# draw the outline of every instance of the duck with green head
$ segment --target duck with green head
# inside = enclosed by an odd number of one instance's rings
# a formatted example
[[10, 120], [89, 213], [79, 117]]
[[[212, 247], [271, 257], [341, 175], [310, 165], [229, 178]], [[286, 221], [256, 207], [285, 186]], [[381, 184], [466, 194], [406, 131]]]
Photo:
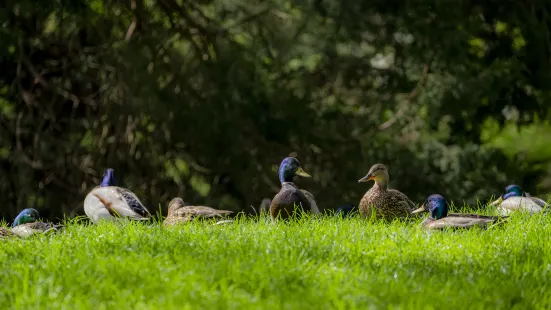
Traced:
[[517, 211], [522, 211], [532, 213], [537, 213], [542, 211], [548, 208], [550, 206], [544, 201], [536, 197], [532, 197], [527, 193], [518, 185], [513, 184], [505, 187], [505, 193], [501, 195], [498, 199], [488, 205], [492, 206], [496, 206], [497, 211], [502, 215], [508, 215], [512, 212]]
[[18, 236], [23, 238], [28, 237], [34, 234], [41, 233], [51, 232], [60, 230], [64, 226], [60, 225], [55, 225], [50, 223], [38, 222], [39, 216], [38, 211], [32, 208], [22, 210], [19, 215], [15, 219], [12, 226], [12, 232]]
[[105, 171], [101, 184], [93, 189], [86, 197], [84, 203], [84, 210], [87, 216], [95, 223], [101, 220], [113, 221], [125, 218], [136, 220], [147, 220], [151, 218], [151, 215], [135, 194], [129, 190], [118, 186], [114, 176], [114, 170], [110, 168]]
[[417, 206], [404, 194], [397, 190], [388, 188], [389, 178], [389, 174], [386, 166], [380, 163], [372, 166], [367, 175], [358, 181], [359, 183], [373, 180], [374, 184], [371, 189], [366, 192], [359, 203], [359, 212], [364, 217], [369, 217], [373, 216], [380, 219], [391, 220], [398, 218], [404, 218], [410, 216]]
[[295, 211], [309, 212], [318, 214], [319, 212], [313, 196], [312, 194], [304, 190], [300, 190], [294, 183], [294, 177], [299, 176], [308, 178], [312, 177], [303, 170], [299, 161], [293, 157], [286, 157], [281, 163], [278, 172], [281, 188], [280, 190], [271, 201], [270, 212], [272, 219], [286, 219], [296, 214]]
[[505, 219], [507, 217], [493, 216], [489, 216], [473, 214], [459, 213], [452, 214], [448, 213], [448, 206], [443, 196], [437, 194], [433, 194], [428, 197], [421, 207], [413, 211], [412, 213], [430, 212], [428, 218], [422, 222], [423, 228], [434, 230], [449, 228], [461, 228], [482, 227], [486, 227], [489, 225]]

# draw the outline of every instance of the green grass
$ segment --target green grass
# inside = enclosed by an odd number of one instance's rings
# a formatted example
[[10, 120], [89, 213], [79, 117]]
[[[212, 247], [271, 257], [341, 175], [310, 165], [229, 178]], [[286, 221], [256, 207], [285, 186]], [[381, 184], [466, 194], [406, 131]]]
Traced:
[[436, 309], [442, 308], [501, 309], [551, 308], [551, 217], [539, 215], [529, 216], [517, 214], [504, 226], [483, 230], [428, 232], [419, 229], [417, 224], [396, 222], [391, 224], [369, 223], [359, 218], [345, 219], [331, 218], [309, 219], [289, 224], [244, 219], [228, 225], [209, 225], [200, 223], [167, 229], [155, 224], [128, 223], [91, 225], [69, 224], [63, 233], [27, 239], [0, 241], [0, 280], [4, 287], [0, 291], [0, 308], [5, 309], [255, 309]]

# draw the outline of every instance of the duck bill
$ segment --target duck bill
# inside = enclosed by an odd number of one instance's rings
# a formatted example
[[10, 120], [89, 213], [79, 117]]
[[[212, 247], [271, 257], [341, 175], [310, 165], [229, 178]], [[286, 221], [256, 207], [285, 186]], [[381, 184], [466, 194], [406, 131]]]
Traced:
[[367, 175], [359, 180], [358, 183], [367, 182], [371, 180], [374, 180], [373, 174], [369, 173]]
[[295, 173], [297, 175], [303, 177], [310, 178], [312, 177], [301, 168], [303, 167], [299, 167]]
[[490, 203], [489, 206], [495, 206], [501, 204], [501, 203], [503, 200], [502, 196], [501, 195], [498, 199]]
[[421, 207], [411, 212], [413, 214], [421, 213], [422, 212], [426, 211], [424, 204], [422, 205], [421, 206]]

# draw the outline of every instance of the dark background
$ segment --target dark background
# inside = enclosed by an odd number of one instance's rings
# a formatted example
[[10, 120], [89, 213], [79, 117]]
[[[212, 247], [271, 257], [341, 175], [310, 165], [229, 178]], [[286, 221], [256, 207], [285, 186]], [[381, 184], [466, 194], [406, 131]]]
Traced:
[[35, 207], [46, 218], [83, 214], [82, 204], [86, 193], [98, 184], [105, 167], [113, 167], [120, 184], [133, 190], [153, 213], [177, 194], [189, 202], [225, 209], [251, 211], [265, 197], [272, 197], [278, 190], [277, 166], [284, 157], [295, 151], [312, 180], [299, 179], [298, 184], [315, 195], [321, 208], [332, 208], [347, 202], [357, 203], [370, 184], [357, 184], [373, 163], [384, 162], [390, 170], [391, 184], [419, 202], [431, 193], [440, 193], [459, 204], [486, 201], [513, 181], [543, 199], [551, 190], [551, 128], [549, 124], [551, 88], [551, 5], [541, 1], [389, 1], [189, 1], [185, 0], [129, 1], [18, 1], [8, 1], [0, 11], [0, 214], [8, 222], [24, 207]]

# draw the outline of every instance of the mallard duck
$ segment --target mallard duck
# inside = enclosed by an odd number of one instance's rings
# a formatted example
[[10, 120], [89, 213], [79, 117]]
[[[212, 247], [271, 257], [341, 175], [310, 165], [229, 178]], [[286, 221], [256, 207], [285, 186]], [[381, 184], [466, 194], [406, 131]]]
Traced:
[[365, 193], [359, 204], [359, 210], [361, 215], [365, 217], [373, 215], [377, 218], [388, 220], [391, 220], [397, 218], [403, 218], [409, 216], [416, 206], [406, 195], [395, 189], [388, 189], [389, 176], [388, 171], [385, 165], [379, 163], [372, 166], [367, 175], [358, 181], [359, 183], [374, 180], [375, 182], [372, 188]]
[[284, 220], [294, 214], [296, 206], [304, 212], [311, 212], [312, 209], [310, 200], [313, 199], [313, 194], [310, 199], [292, 182], [296, 175], [308, 178], [312, 177], [303, 170], [299, 161], [293, 157], [287, 157], [281, 162], [278, 173], [281, 184], [281, 190], [273, 197], [270, 207], [270, 214], [273, 220], [280, 217]]
[[458, 213], [454, 214], [448, 214], [448, 207], [444, 199], [444, 197], [438, 194], [434, 194], [429, 196], [421, 207], [413, 211], [412, 213], [430, 212], [429, 216], [425, 221], [421, 222], [425, 229], [435, 230], [449, 228], [460, 228], [485, 227], [498, 221], [506, 219], [506, 217], [494, 216], [488, 216], [473, 214]]
[[356, 205], [352, 204], [344, 204], [346, 205], [342, 205], [337, 208], [335, 214], [340, 216], [343, 217], [348, 217], [358, 212], [358, 208]]
[[271, 203], [271, 199], [267, 198], [264, 198], [261, 202], [260, 206], [259, 207], [259, 214], [264, 214], [269, 212], [269, 210]]
[[549, 207], [547, 203], [541, 199], [531, 196], [527, 193], [518, 185], [513, 184], [505, 187], [505, 193], [496, 200], [488, 205], [495, 206], [500, 215], [507, 215], [515, 211], [523, 211], [531, 213], [536, 213], [540, 212]]
[[134, 220], [148, 220], [152, 216], [140, 201], [136, 195], [126, 188], [118, 187], [114, 175], [114, 170], [110, 168], [106, 170], [100, 185], [92, 190], [86, 197], [84, 203], [84, 210], [87, 216], [95, 223], [101, 220], [113, 221], [122, 218], [128, 218]]
[[[165, 220], [164, 219], [163, 225], [168, 226], [192, 221], [198, 219], [218, 219], [222, 218], [226, 215], [233, 213], [233, 211], [221, 210], [215, 209], [210, 207], [202, 206], [195, 206], [185, 205], [183, 200], [179, 196], [170, 201], [168, 210], [168, 214]], [[230, 220], [226, 220], [225, 223]]]
[[23, 238], [28, 237], [34, 234], [41, 233], [45, 233], [59, 230], [64, 226], [60, 225], [55, 225], [50, 223], [38, 222], [39, 215], [38, 211], [32, 208], [22, 210], [19, 214], [15, 219], [12, 226], [12, 232], [18, 236]]
[[310, 212], [313, 214], [320, 214], [320, 212], [317, 206], [317, 204], [315, 200], [314, 195], [309, 192], [305, 190], [301, 189], [300, 191], [303, 193], [308, 200], [310, 204]]
[[6, 238], [19, 237], [15, 234], [10, 230], [6, 228], [2, 227], [0, 227], [0, 239]]

